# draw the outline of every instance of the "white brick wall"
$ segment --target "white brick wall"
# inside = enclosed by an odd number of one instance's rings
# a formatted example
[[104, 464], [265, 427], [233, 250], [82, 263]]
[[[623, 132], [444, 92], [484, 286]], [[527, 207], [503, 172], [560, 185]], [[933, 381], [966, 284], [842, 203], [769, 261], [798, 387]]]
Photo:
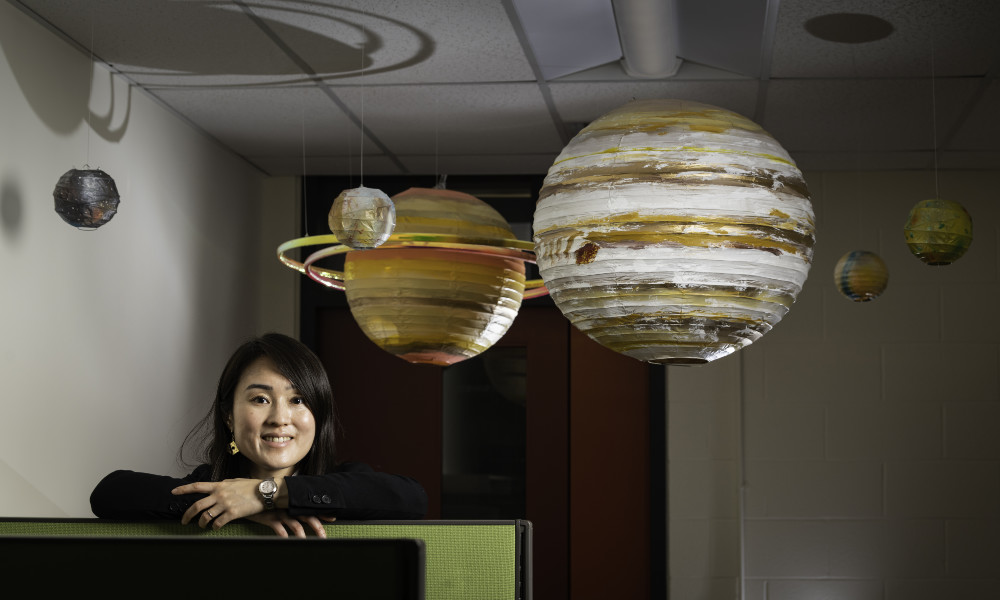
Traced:
[[[934, 196], [933, 174], [924, 172], [806, 173], [817, 214], [818, 242], [811, 276], [791, 313], [773, 331], [744, 351], [703, 367], [668, 369], [670, 555], [671, 599], [686, 600], [774, 600], [948, 600], [1000, 598], [1000, 250], [1000, 203], [995, 172], [952, 171], [939, 173], [940, 197], [961, 201], [973, 216], [975, 239], [967, 255], [948, 267], [927, 267], [910, 254], [903, 241], [902, 226], [913, 203]], [[891, 271], [886, 294], [872, 303], [856, 304], [842, 297], [832, 285], [832, 269], [840, 255], [857, 248], [878, 252]]]

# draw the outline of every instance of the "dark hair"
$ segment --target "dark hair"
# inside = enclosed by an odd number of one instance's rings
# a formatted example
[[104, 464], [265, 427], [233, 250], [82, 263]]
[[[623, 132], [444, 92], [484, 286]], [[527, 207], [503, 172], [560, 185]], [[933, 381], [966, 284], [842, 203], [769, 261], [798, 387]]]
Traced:
[[212, 481], [217, 481], [228, 478], [247, 477], [252, 463], [242, 454], [230, 455], [231, 432], [228, 425], [232, 416], [236, 387], [244, 371], [259, 358], [266, 357], [272, 361], [279, 372], [292, 383], [312, 413], [316, 426], [315, 438], [311, 449], [298, 465], [297, 472], [303, 475], [320, 475], [329, 472], [335, 465], [335, 444], [338, 427], [332, 391], [327, 373], [317, 356], [306, 346], [294, 338], [279, 333], [268, 333], [245, 342], [230, 358], [221, 374], [215, 399], [209, 412], [187, 436], [182, 446], [180, 456], [183, 464], [184, 448], [193, 443], [197, 444], [201, 461], [210, 465]]

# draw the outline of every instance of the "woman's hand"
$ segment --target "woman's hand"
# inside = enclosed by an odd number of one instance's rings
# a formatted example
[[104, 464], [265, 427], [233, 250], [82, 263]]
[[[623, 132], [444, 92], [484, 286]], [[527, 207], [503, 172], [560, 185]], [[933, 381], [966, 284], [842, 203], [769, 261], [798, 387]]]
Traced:
[[297, 537], [305, 537], [306, 533], [303, 522], [320, 538], [327, 537], [322, 523], [335, 521], [337, 517], [320, 517], [310, 516], [290, 517], [284, 509], [266, 510], [258, 491], [259, 479], [228, 479], [220, 482], [198, 482], [181, 486], [171, 490], [174, 495], [198, 493], [207, 495], [190, 506], [181, 519], [182, 524], [186, 524], [196, 519], [199, 526], [203, 528], [211, 527], [216, 530], [236, 519], [243, 518], [268, 526], [279, 536], [288, 537], [290, 532]]
[[181, 523], [186, 524], [196, 519], [199, 526], [203, 528], [211, 527], [217, 529], [234, 520], [255, 515], [266, 510], [257, 490], [260, 480], [252, 479], [228, 479], [220, 482], [198, 482], [184, 485], [173, 489], [171, 493], [178, 495], [194, 493], [207, 494], [207, 496], [193, 503], [182, 516]]
[[327, 537], [322, 523], [335, 521], [336, 517], [320, 517], [310, 516], [290, 517], [284, 509], [277, 509], [263, 512], [246, 517], [250, 520], [268, 526], [280, 537], [289, 537], [289, 532], [298, 537], [306, 537], [306, 532], [303, 523], [309, 526], [316, 536], [322, 538]]

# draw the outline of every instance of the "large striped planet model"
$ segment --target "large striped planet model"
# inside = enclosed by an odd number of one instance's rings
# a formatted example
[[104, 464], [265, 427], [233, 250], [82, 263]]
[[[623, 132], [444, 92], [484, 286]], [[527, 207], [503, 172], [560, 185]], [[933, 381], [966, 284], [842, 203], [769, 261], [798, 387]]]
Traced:
[[579, 329], [604, 346], [643, 361], [670, 364], [700, 364], [725, 356], [761, 338], [788, 312], [808, 276], [815, 239], [814, 216], [806, 183], [794, 162], [776, 140], [751, 120], [722, 108], [680, 100], [636, 100], [593, 121], [570, 141], [548, 171], [534, 215], [535, 252], [541, 276], [559, 309]]

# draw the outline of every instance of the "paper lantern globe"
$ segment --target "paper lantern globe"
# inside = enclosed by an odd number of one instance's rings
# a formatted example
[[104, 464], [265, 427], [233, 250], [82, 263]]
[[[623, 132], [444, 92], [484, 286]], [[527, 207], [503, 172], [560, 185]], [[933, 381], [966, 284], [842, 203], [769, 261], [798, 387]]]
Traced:
[[935, 266], [948, 265], [963, 256], [970, 246], [973, 238], [971, 216], [961, 204], [953, 201], [938, 199], [929, 199], [917, 203], [910, 211], [904, 230], [906, 242], [911, 252], [926, 264]]
[[847, 298], [856, 302], [867, 302], [873, 300], [881, 295], [887, 287], [889, 275], [886, 265], [878, 255], [868, 251], [859, 250], [849, 252], [842, 256], [837, 263], [834, 270], [834, 281], [839, 292]]
[[114, 180], [110, 175], [99, 169], [71, 169], [60, 177], [53, 192], [55, 210], [65, 222], [82, 230], [95, 230], [110, 221], [116, 213], [120, 202], [120, 197]]
[[[522, 259], [482, 252], [474, 252], [437, 247], [409, 247], [405, 248], [383, 248], [347, 254], [344, 267], [344, 289], [351, 312], [366, 336], [384, 350], [412, 363], [449, 365], [479, 354], [491, 346], [507, 332], [521, 306], [525, 285], [525, 267]], [[412, 188], [392, 197], [396, 208], [396, 234], [417, 233], [423, 236], [455, 236], [455, 241], [473, 243], [479, 240], [517, 240], [502, 216], [483, 201], [462, 192], [439, 189]]]
[[341, 243], [355, 249], [369, 249], [377, 247], [384, 243], [393, 232], [396, 220], [395, 208], [390, 198], [380, 190], [362, 187], [342, 191], [332, 205], [328, 217], [328, 224], [331, 231]]
[[554, 302], [573, 325], [604, 346], [642, 361], [667, 364], [701, 364], [723, 357], [761, 338], [788, 312], [808, 276], [815, 238], [814, 216], [805, 179], [785, 150], [757, 124], [735, 113], [711, 105], [675, 100], [634, 101], [593, 121], [569, 142], [547, 173], [536, 208], [534, 220], [537, 265]]

